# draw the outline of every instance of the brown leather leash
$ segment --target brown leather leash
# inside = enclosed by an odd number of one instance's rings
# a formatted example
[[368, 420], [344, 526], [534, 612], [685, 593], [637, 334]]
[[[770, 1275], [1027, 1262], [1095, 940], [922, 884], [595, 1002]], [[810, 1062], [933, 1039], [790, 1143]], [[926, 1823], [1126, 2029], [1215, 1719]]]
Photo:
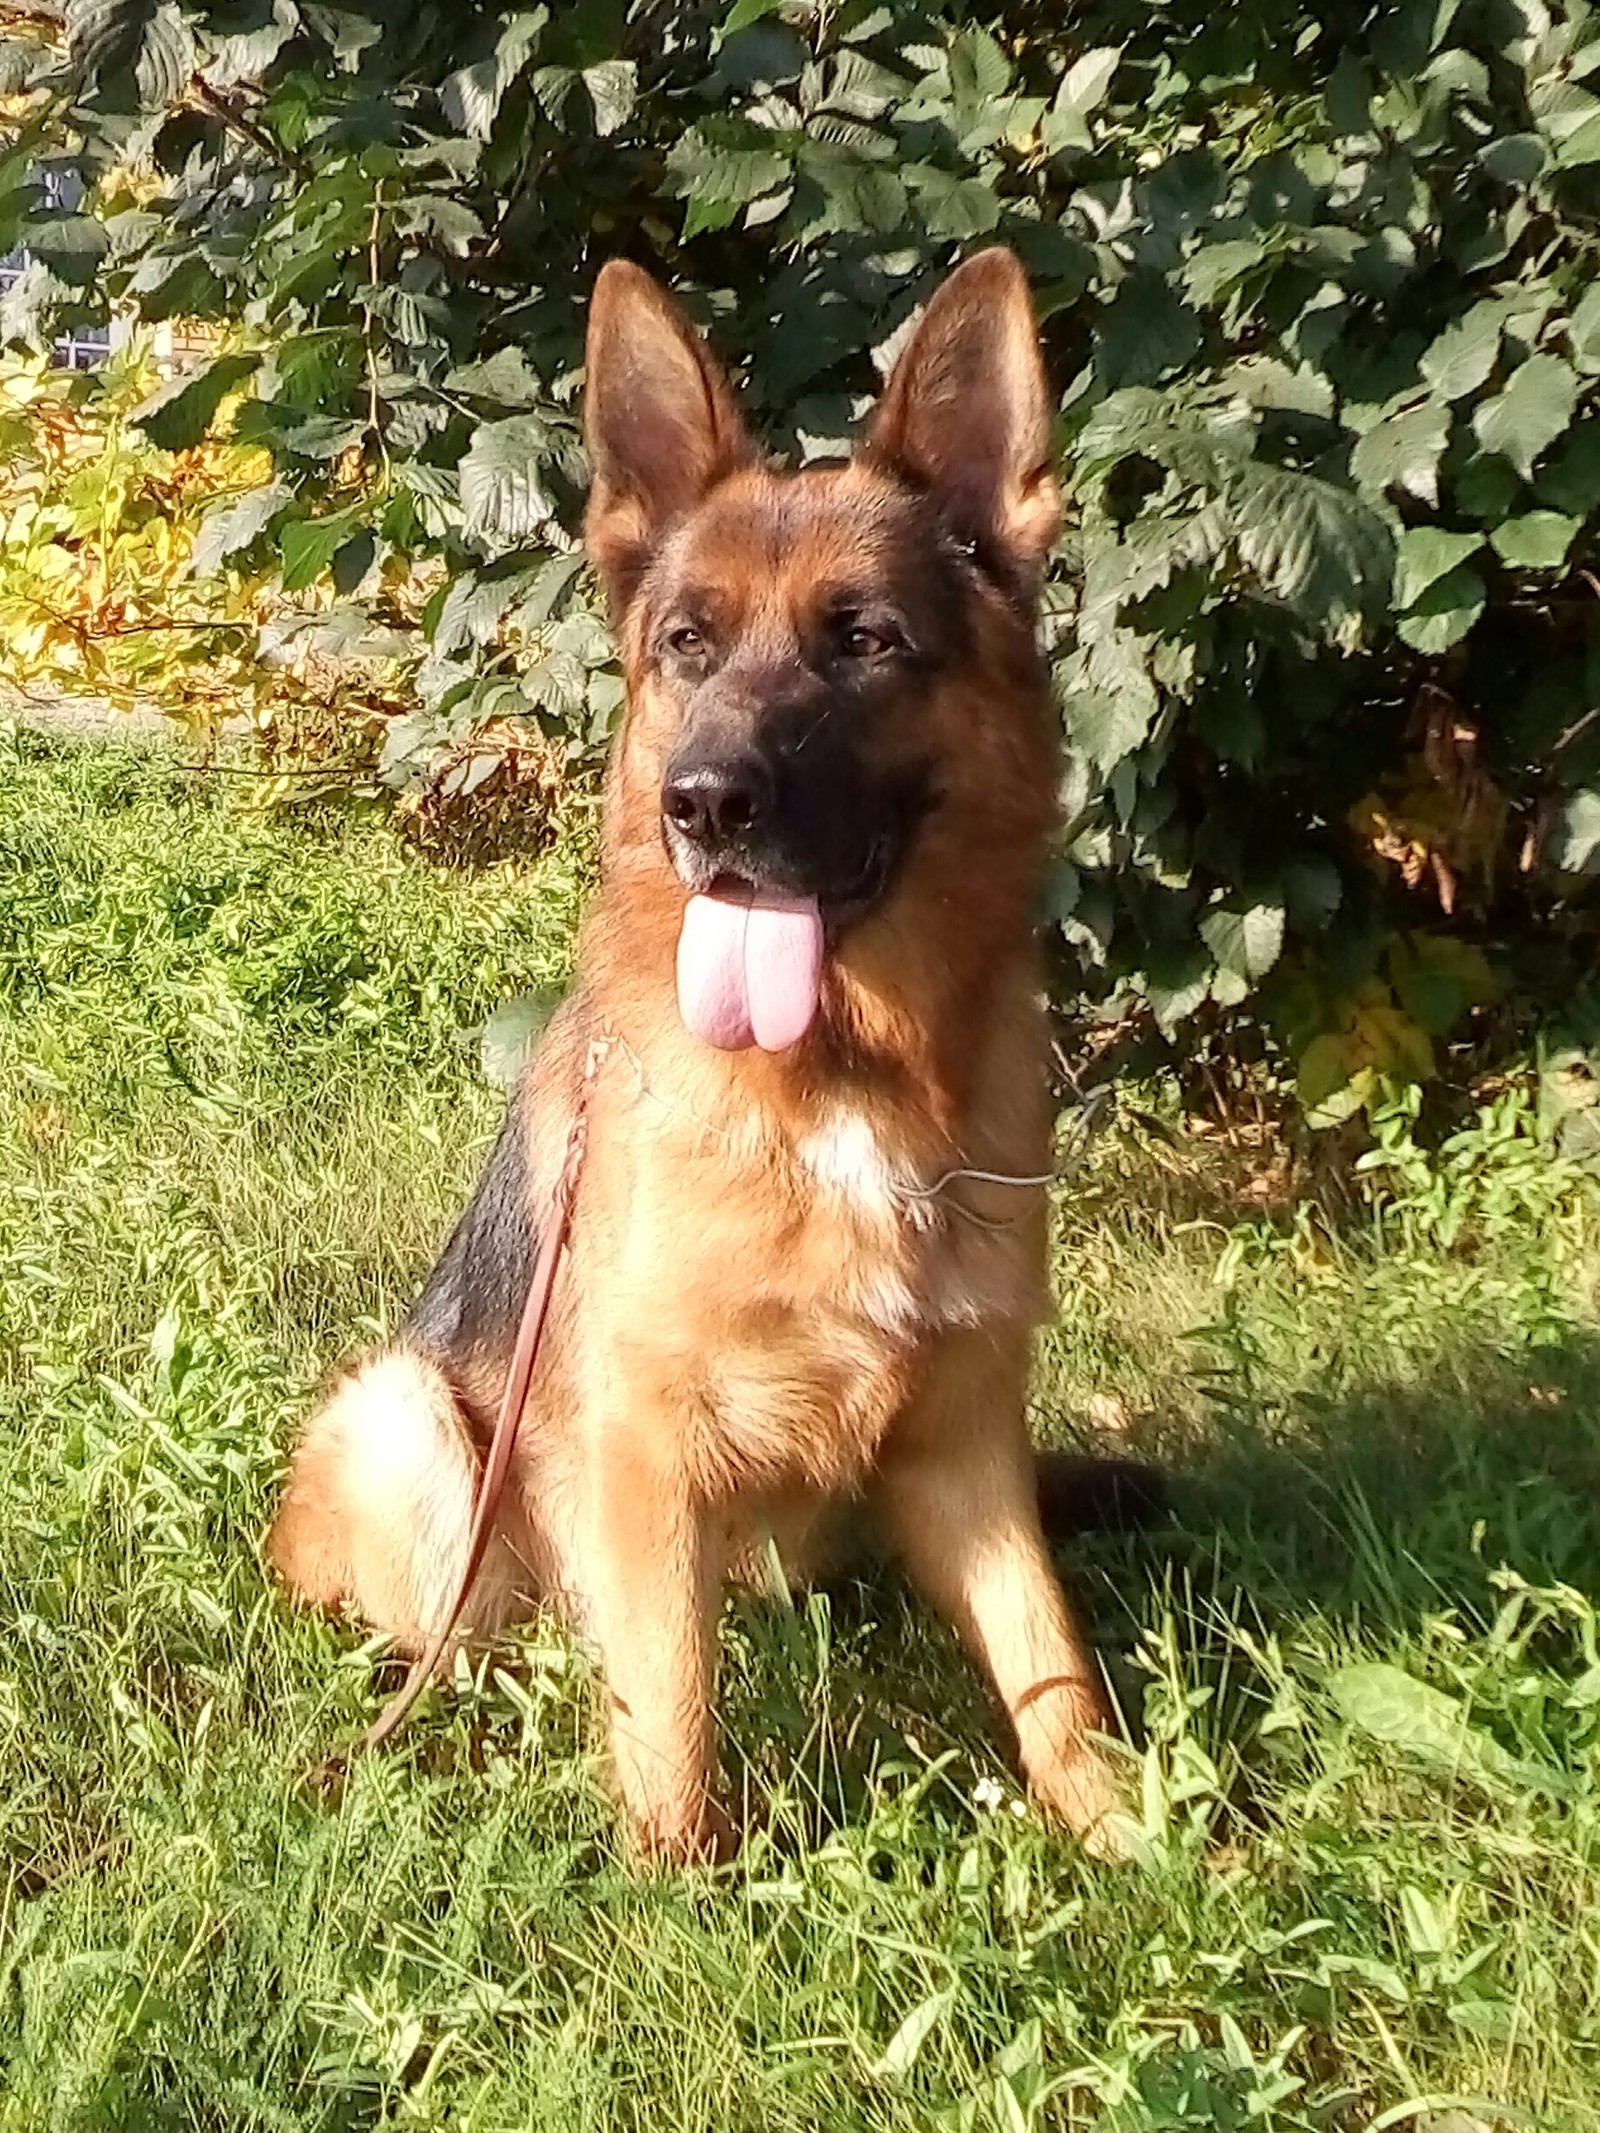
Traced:
[[[569, 1235], [577, 1185], [586, 1145], [589, 1096], [607, 1042], [602, 1039], [592, 1042], [548, 1219], [540, 1242], [490, 1442], [478, 1485], [466, 1561], [445, 1617], [411, 1667], [405, 1682], [355, 1744], [352, 1753], [376, 1748], [394, 1735], [434, 1676], [466, 1606], [486, 1552], [515, 1449], [521, 1418], [547, 1319], [557, 1271]], [[335, 1757], [324, 1773], [341, 1769], [343, 1759]]]

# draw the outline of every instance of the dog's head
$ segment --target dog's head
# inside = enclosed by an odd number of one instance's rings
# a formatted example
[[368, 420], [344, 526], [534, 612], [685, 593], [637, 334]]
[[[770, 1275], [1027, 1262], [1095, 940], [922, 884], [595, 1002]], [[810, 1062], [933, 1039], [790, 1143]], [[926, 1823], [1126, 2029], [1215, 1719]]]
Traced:
[[1047, 396], [1026, 282], [1012, 254], [991, 249], [946, 280], [916, 325], [852, 458], [787, 474], [764, 466], [746, 436], [728, 385], [699, 336], [647, 274], [621, 261], [606, 266], [595, 289], [588, 336], [586, 432], [593, 473], [586, 541], [609, 586], [628, 671], [629, 705], [614, 800], [625, 845], [673, 880], [684, 905], [676, 969], [683, 1020], [710, 1043], [782, 1050], [805, 1034], [819, 1003], [823, 967], [909, 891], [919, 855], [937, 852], [945, 897], [964, 866], [1015, 872], [1018, 853], [983, 848], [1021, 839], [1030, 866], [1054, 803], [1052, 756], [1034, 641], [1034, 606], [1043, 559], [1060, 523]]

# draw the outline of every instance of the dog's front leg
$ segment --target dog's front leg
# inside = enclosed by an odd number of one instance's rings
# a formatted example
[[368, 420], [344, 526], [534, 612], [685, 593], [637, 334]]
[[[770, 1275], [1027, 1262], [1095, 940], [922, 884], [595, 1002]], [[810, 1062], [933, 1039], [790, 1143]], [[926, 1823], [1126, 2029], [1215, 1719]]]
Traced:
[[1089, 1735], [1108, 1727], [1109, 1710], [1093, 1652], [1073, 1617], [1048, 1556], [1039, 1520], [1032, 1451], [1023, 1410], [1029, 1355], [1025, 1334], [947, 1334], [923, 1390], [897, 1422], [879, 1468], [879, 1497], [888, 1534], [924, 1595], [950, 1620], [991, 1675], [1016, 1729], [1022, 1766], [1034, 1793], [1100, 1856], [1123, 1849], [1107, 1817], [1123, 1804], [1111, 1767]]
[[594, 1480], [588, 1578], [592, 1626], [599, 1644], [610, 1713], [610, 1735], [616, 1782], [641, 1844], [648, 1854], [679, 1861], [727, 1855], [732, 1833], [717, 1799], [713, 1708], [716, 1627], [722, 1571], [710, 1522], [686, 1489], [684, 1475], [632, 1428], [605, 1445]]

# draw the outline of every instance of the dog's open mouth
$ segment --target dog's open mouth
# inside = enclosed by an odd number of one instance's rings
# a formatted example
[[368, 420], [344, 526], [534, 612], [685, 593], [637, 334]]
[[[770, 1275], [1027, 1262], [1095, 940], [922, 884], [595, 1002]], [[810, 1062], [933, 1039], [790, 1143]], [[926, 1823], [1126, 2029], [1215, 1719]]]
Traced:
[[708, 892], [692, 895], [686, 905], [677, 954], [677, 988], [681, 1018], [694, 1035], [721, 1049], [735, 1050], [757, 1045], [770, 1052], [786, 1050], [805, 1036], [819, 1004], [824, 946], [824, 920], [816, 897], [779, 897], [723, 876]]

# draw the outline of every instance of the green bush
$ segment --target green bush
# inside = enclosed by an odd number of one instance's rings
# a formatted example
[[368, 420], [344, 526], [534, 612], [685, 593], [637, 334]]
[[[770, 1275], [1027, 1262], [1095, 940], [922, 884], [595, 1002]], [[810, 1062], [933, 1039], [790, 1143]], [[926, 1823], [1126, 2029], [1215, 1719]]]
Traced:
[[[999, 18], [862, 0], [591, 0], [519, 11], [374, 0], [366, 13], [304, 0], [68, 0], [59, 36], [33, 6], [0, 50], [12, 142], [0, 165], [0, 244], [23, 240], [35, 262], [4, 300], [0, 329], [27, 338], [118, 301], [145, 318], [208, 316], [232, 328], [224, 354], [147, 405], [146, 432], [169, 447], [198, 439], [243, 387], [231, 434], [270, 448], [273, 482], [215, 511], [198, 561], [337, 592], [304, 626], [331, 650], [356, 645], [393, 588], [436, 572], [416, 658], [416, 710], [390, 728], [383, 768], [400, 783], [447, 759], [459, 791], [492, 772], [497, 738], [532, 719], [579, 760], [604, 743], [622, 688], [576, 541], [584, 477], [577, 416], [585, 294], [603, 258], [625, 251], [668, 279], [735, 365], [770, 436], [796, 454], [835, 448], [931, 282], [966, 248], [1008, 241], [1030, 269], [1061, 395], [1060, 441], [1071, 506], [1046, 611], [1074, 770], [1053, 901], [1064, 987], [1098, 1020], [1287, 1058], [1312, 1118], [1333, 1119], [1429, 1073], [1498, 993], [1507, 1029], [1565, 992], [1595, 954], [1590, 875], [1600, 868], [1600, 582], [1588, 568], [1600, 506], [1600, 15], [1582, 0], [1410, 0], [1379, 6], [1014, 5]], [[86, 177], [85, 205], [48, 209], [41, 174], [68, 163]]]

